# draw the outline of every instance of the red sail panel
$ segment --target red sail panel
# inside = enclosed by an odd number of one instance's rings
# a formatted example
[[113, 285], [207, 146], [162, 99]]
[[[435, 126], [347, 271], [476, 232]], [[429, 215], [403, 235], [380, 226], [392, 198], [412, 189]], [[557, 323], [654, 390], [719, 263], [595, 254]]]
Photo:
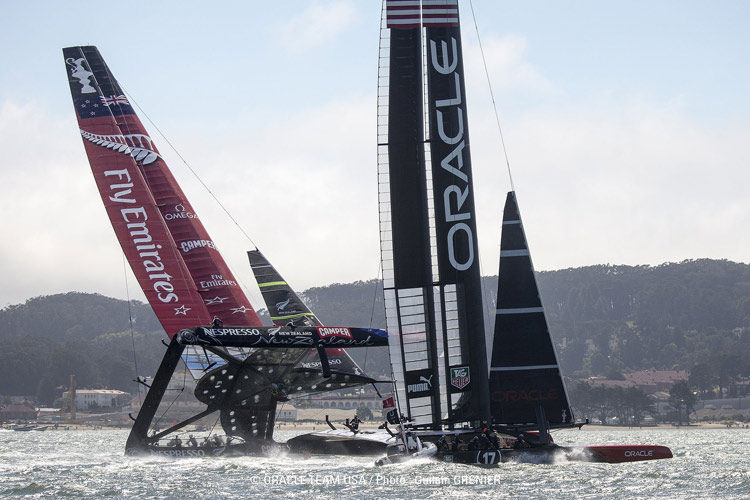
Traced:
[[177, 253], [168, 229], [133, 158], [119, 128], [99, 97], [91, 72], [85, 67], [84, 59], [76, 49], [65, 49], [66, 62], [69, 69], [69, 81], [86, 152], [102, 199], [124, 253], [146, 297], [170, 338], [181, 329], [210, 322], [210, 317], [181, 258]]
[[125, 96], [123, 91], [95, 47], [80, 47], [109, 108], [125, 138], [135, 160], [176, 244], [176, 248], [190, 273], [210, 315], [218, 317], [227, 325], [243, 325], [258, 326], [262, 323], [203, 225], [160, 154], [156, 146]]

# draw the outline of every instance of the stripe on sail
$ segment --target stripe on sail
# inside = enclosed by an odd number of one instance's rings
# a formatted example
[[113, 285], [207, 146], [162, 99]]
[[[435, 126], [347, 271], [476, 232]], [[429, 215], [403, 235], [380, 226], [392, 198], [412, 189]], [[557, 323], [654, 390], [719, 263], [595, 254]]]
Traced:
[[501, 250], [500, 257], [515, 257], [530, 256], [530, 254], [529, 250], [525, 249], [521, 249], [517, 250]]
[[528, 307], [526, 308], [513, 308], [497, 309], [495, 313], [499, 315], [512, 314], [520, 314], [539, 313], [543, 313], [544, 311], [543, 307]]
[[531, 370], [554, 369], [559, 369], [558, 365], [529, 365], [525, 366], [518, 366], [496, 367], [491, 367], [490, 371], [496, 372], [505, 371], [516, 371]]

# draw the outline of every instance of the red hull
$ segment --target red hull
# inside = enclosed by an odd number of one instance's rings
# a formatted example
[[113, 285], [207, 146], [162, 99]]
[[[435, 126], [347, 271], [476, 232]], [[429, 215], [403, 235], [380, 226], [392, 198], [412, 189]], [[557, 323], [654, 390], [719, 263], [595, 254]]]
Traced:
[[590, 452], [595, 461], [611, 463], [615, 463], [639, 461], [672, 458], [673, 456], [671, 451], [668, 447], [653, 445], [613, 445], [609, 446], [589, 446], [585, 447], [586, 451]]

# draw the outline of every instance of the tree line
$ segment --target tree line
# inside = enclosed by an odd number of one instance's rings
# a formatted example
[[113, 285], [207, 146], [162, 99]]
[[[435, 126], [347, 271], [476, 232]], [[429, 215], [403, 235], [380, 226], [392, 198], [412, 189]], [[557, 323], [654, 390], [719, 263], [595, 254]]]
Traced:
[[[750, 375], [750, 265], [722, 260], [701, 259], [653, 266], [625, 266], [603, 265], [536, 273], [563, 374], [575, 378], [603, 375], [613, 378], [630, 371], [653, 369], [684, 369], [690, 373], [690, 386], [706, 397], [738, 394], [743, 388], [737, 382]], [[73, 372], [77, 375], [79, 387], [134, 390], [133, 378], [137, 375], [153, 375], [163, 354], [165, 334], [149, 306], [137, 301], [123, 301], [98, 295], [73, 292], [32, 299], [0, 310], [0, 330], [5, 346], [0, 352], [0, 395], [33, 395], [49, 405]], [[373, 280], [309, 288], [301, 294], [324, 324], [385, 328], [385, 317], [381, 281]], [[352, 356], [371, 376], [390, 376], [387, 348], [350, 350]], [[497, 277], [484, 277], [488, 317], [493, 317]]]

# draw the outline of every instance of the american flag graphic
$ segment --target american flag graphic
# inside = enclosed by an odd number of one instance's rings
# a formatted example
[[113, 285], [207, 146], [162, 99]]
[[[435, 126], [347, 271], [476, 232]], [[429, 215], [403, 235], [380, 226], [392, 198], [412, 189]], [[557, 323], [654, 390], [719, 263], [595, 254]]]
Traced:
[[458, 0], [386, 0], [386, 6], [387, 28], [416, 28], [421, 26], [432, 27], [458, 26]]
[[101, 96], [101, 101], [105, 106], [118, 105], [128, 105], [130, 104], [125, 95], [120, 95], [116, 96], [112, 95], [108, 97], [104, 96]]

